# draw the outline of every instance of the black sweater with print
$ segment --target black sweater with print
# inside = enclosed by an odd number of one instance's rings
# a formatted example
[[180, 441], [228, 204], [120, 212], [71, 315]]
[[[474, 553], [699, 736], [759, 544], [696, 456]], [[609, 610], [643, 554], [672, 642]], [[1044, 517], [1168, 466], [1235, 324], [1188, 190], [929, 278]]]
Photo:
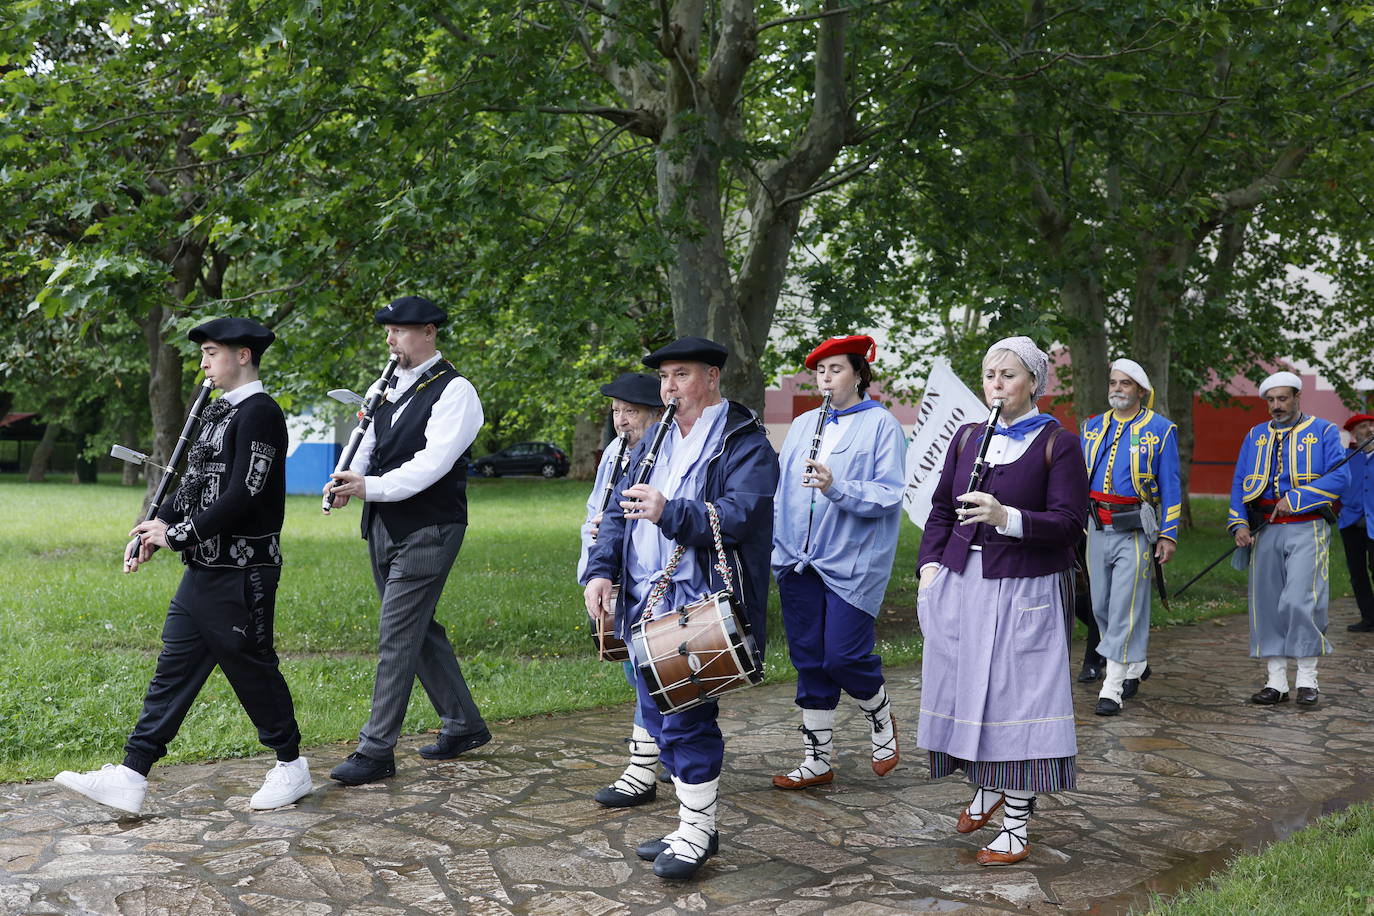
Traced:
[[221, 397], [203, 408], [199, 436], [189, 451], [186, 470], [174, 497], [164, 502], [157, 516], [168, 524], [167, 540], [187, 564], [210, 568], [244, 568], [254, 566], [280, 566], [280, 538], [285, 502], [285, 464], [288, 441], [285, 419], [279, 405], [268, 395], [259, 391], [233, 407]]

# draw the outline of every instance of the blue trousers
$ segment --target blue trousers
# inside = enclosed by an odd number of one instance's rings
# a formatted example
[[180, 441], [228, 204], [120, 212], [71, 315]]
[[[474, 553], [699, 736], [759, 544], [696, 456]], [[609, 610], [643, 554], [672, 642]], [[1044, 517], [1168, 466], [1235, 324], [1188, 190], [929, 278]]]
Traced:
[[828, 588], [815, 570], [809, 567], [801, 572], [782, 570], [776, 573], [790, 658], [798, 673], [796, 704], [799, 708], [825, 710], [836, 709], [842, 690], [860, 701], [873, 698], [884, 684], [880, 656], [873, 653], [875, 642], [875, 618], [843, 600]]
[[[636, 689], [636, 673], [634, 664], [629, 661], [622, 662], [625, 679], [627, 683], [632, 689]], [[645, 727], [642, 711], [637, 701], [636, 703], [633, 720], [635, 726]]]
[[717, 723], [718, 706], [714, 699], [682, 712], [665, 715], [660, 712], [636, 666], [633, 681], [637, 696], [636, 724], [640, 724], [654, 737], [660, 752], [660, 762], [669, 774], [685, 783], [694, 785], [711, 781], [720, 775], [723, 761], [724, 739]]

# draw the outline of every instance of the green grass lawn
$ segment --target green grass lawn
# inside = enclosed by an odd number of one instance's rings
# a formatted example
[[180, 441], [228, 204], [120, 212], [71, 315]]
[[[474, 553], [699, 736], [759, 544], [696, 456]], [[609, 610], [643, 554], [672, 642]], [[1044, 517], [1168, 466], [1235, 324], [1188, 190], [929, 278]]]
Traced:
[[1374, 857], [1374, 808], [1367, 804], [1359, 804], [1326, 817], [1283, 841], [1275, 843], [1256, 854], [1237, 857], [1226, 870], [1166, 902], [1157, 899], [1150, 913], [1156, 916], [1248, 916], [1252, 914], [1282, 914], [1286, 916], [1365, 916], [1374, 912], [1374, 870], [1369, 866]]
[[[142, 492], [113, 485], [28, 484], [0, 477], [0, 564], [7, 573], [0, 594], [0, 781], [47, 778], [60, 769], [85, 769], [118, 759], [154, 666], [164, 614], [183, 567], [165, 552], [133, 576], [120, 573], [121, 546], [138, 510]], [[439, 610], [475, 695], [487, 717], [498, 720], [628, 702], [632, 696], [619, 667], [595, 660], [574, 572], [587, 484], [565, 480], [476, 480], [470, 487], [471, 526]], [[285, 565], [277, 598], [276, 639], [306, 745], [353, 740], [369, 709], [375, 658], [377, 600], [355, 507], [322, 517], [316, 497], [289, 497], [283, 535]], [[171, 748], [167, 762], [183, 762], [262, 753], [256, 736], [223, 677], [216, 670]], [[767, 678], [791, 679], [775, 597], [771, 600]], [[879, 648], [890, 665], [919, 659], [919, 638], [910, 627], [900, 633], [886, 632]], [[905, 525], [897, 589], [911, 592], [918, 531]], [[403, 728], [414, 733], [439, 724], [418, 688]]]

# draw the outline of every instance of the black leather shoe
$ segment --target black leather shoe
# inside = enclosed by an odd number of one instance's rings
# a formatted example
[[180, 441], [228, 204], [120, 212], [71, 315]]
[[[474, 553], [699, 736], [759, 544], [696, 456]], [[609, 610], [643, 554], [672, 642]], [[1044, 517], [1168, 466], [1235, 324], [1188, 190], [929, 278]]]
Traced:
[[1094, 711], [1096, 715], [1103, 716], [1114, 716], [1119, 715], [1122, 709], [1122, 705], [1106, 697], [1100, 697], [1097, 703]]
[[1365, 621], [1361, 621], [1350, 625], [1346, 628], [1350, 632], [1374, 632], [1374, 622]]
[[1295, 703], [1299, 705], [1308, 706], [1315, 706], [1318, 702], [1319, 692], [1317, 688], [1307, 687], [1298, 687], [1296, 690]]
[[602, 806], [610, 808], [621, 808], [637, 806], [655, 801], [657, 793], [657, 784], [652, 782], [645, 791], [637, 794], [626, 794], [616, 789], [613, 785], [605, 787], [597, 791], [594, 796], [594, 801]]
[[1086, 661], [1083, 665], [1077, 678], [1078, 683], [1091, 683], [1100, 679], [1103, 675], [1103, 670], [1101, 666]]
[[396, 772], [394, 758], [378, 759], [354, 752], [331, 771], [330, 777], [346, 785], [359, 785], [374, 782], [381, 779], [394, 776]]
[[1139, 678], [1126, 679], [1123, 683], [1123, 688], [1122, 693], [1123, 699], [1128, 699], [1133, 697], [1137, 694], [1141, 681], [1146, 680], [1151, 676], [1152, 670], [1148, 664]]
[[1286, 692], [1281, 693], [1275, 689], [1270, 687], [1266, 687], [1251, 696], [1250, 701], [1257, 705], [1272, 705], [1284, 702], [1288, 700], [1289, 694]]
[[699, 859], [679, 857], [674, 854], [670, 848], [666, 848], [655, 858], [653, 869], [655, 875], [664, 879], [679, 880], [688, 878], [695, 874], [709, 858], [717, 853], [719, 848], [719, 834], [716, 832], [711, 834], [707, 849]]
[[488, 743], [492, 737], [488, 728], [484, 727], [479, 731], [457, 736], [441, 734], [435, 743], [421, 747], [418, 752], [422, 758], [433, 760], [446, 760], [453, 759], [468, 751]]

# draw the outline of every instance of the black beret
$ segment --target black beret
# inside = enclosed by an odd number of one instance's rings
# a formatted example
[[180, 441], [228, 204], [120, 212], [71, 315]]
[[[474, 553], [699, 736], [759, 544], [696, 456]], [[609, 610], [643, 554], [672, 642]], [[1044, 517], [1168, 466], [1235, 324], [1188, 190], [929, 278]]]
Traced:
[[622, 374], [611, 382], [601, 386], [600, 390], [603, 395], [631, 403], [647, 406], [657, 409], [664, 409], [660, 393], [660, 383], [657, 377], [648, 374], [627, 372]]
[[274, 332], [258, 322], [243, 318], [219, 318], [200, 325], [188, 332], [188, 338], [198, 344], [208, 341], [239, 344], [249, 347], [255, 354], [262, 354], [276, 338]]
[[723, 366], [728, 356], [728, 349], [709, 339], [698, 337], [684, 337], [664, 346], [644, 357], [641, 361], [647, 366], [657, 369], [665, 361], [686, 361], [701, 362], [719, 368]]
[[441, 327], [447, 319], [447, 313], [426, 298], [417, 296], [406, 296], [394, 300], [390, 304], [376, 312], [374, 317], [377, 324], [384, 325], [416, 325], [433, 324]]

